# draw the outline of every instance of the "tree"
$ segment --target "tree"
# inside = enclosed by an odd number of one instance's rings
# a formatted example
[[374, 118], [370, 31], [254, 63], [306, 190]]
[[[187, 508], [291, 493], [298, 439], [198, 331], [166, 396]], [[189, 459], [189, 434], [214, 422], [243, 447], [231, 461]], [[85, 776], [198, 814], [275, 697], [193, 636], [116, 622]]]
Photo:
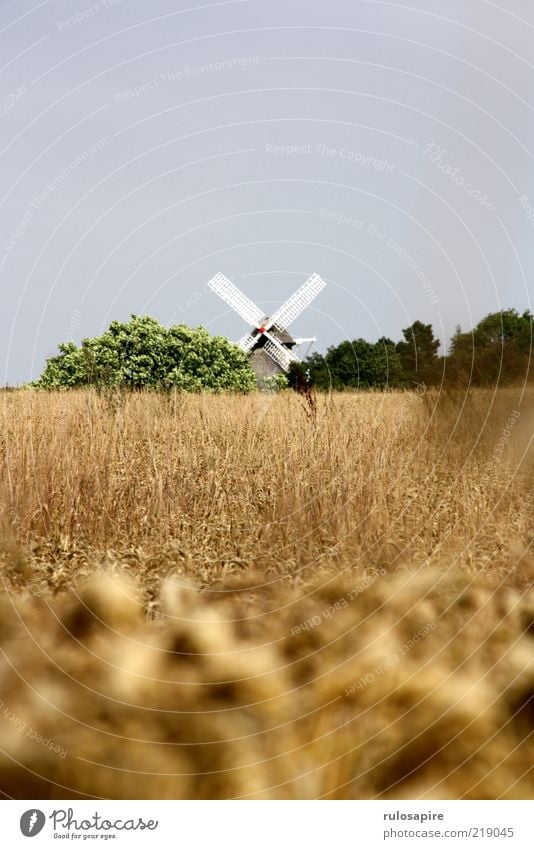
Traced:
[[324, 357], [316, 353], [306, 361], [305, 366], [309, 369], [313, 385], [319, 389], [326, 389], [361, 388], [359, 389], [393, 387], [398, 385], [401, 377], [401, 368], [395, 345], [391, 340], [383, 338], [374, 343], [370, 343], [361, 338], [351, 342], [343, 341], [337, 346], [330, 347]]
[[439, 364], [438, 349], [440, 345], [440, 341], [434, 337], [433, 329], [431, 324], [425, 324], [416, 320], [410, 327], [403, 329], [404, 340], [397, 343], [396, 349], [399, 357], [405, 381], [409, 384], [425, 384], [430, 385], [439, 381]]
[[487, 315], [477, 324], [473, 331], [464, 334], [458, 326], [451, 341], [448, 365], [450, 378], [456, 382], [478, 385], [493, 385], [497, 383], [506, 383], [532, 376], [532, 329], [533, 315], [527, 311], [520, 315], [516, 310], [511, 309]]
[[168, 389], [173, 388], [191, 391], [206, 389], [247, 392], [255, 388], [256, 382], [247, 354], [224, 338], [210, 335], [204, 328], [190, 328], [184, 325], [178, 325], [167, 328], [151, 317], [132, 315], [128, 323], [113, 321], [107, 331], [100, 336], [83, 340], [80, 348], [71, 342], [58, 345], [60, 354], [49, 359], [42, 375], [34, 385], [43, 388], [59, 388], [84, 386]]

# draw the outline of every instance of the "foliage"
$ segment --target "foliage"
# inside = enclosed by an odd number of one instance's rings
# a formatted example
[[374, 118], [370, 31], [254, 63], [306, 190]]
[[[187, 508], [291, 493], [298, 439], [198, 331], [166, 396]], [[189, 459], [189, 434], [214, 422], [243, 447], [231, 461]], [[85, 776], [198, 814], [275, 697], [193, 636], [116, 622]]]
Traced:
[[385, 337], [373, 344], [364, 340], [346, 341], [329, 348], [324, 356], [316, 353], [299, 368], [289, 374], [290, 386], [297, 388], [302, 379], [303, 369], [309, 368], [313, 385], [318, 389], [413, 388], [418, 385], [427, 388], [445, 383], [449, 386], [460, 385], [487, 386], [534, 379], [532, 315], [528, 310], [521, 314], [512, 309], [490, 314], [480, 321], [472, 332], [464, 333], [458, 326], [452, 339], [448, 356], [441, 357], [437, 354], [441, 342], [435, 337], [432, 325], [417, 321], [403, 330], [403, 339], [396, 344]]
[[267, 375], [262, 378], [261, 383], [261, 388], [267, 391], [275, 392], [289, 388], [289, 380], [285, 373], [279, 373], [274, 375]]
[[532, 325], [533, 317], [529, 310], [520, 315], [516, 310], [511, 309], [487, 315], [472, 331], [464, 333], [458, 326], [452, 340], [447, 365], [449, 372], [449, 379], [459, 383], [484, 386], [532, 378]]
[[[430, 387], [441, 383], [443, 379], [450, 385], [486, 386], [532, 378], [532, 313], [511, 309], [487, 315], [471, 332], [465, 333], [458, 327], [452, 339], [448, 357], [438, 357], [440, 341], [435, 337], [432, 325], [416, 321], [402, 331], [404, 339], [396, 343], [384, 337], [373, 343], [360, 338], [329, 347], [325, 355], [315, 354], [303, 363], [292, 367], [288, 375], [283, 374], [263, 379], [263, 388], [273, 391], [291, 386], [296, 389], [308, 381], [307, 370], [312, 386], [323, 390]], [[59, 354], [49, 359], [42, 375], [35, 385], [46, 388], [68, 388], [88, 386], [132, 389], [151, 388], [196, 391], [204, 390], [249, 392], [256, 388], [256, 381], [246, 354], [222, 337], [214, 337], [201, 327], [193, 329], [183, 325], [166, 328], [153, 318], [133, 316], [125, 323], [114, 321], [103, 335], [83, 341], [79, 348], [72, 342], [59, 344]]]
[[358, 339], [351, 342], [345, 341], [336, 346], [330, 347], [324, 357], [318, 354], [313, 354], [306, 363], [309, 369], [313, 385], [319, 389], [330, 389], [357, 388], [361, 389], [393, 387], [400, 385], [402, 378], [400, 359], [393, 342], [387, 338], [382, 338], [375, 343], [370, 343], [362, 339]]
[[198, 391], [206, 389], [247, 392], [255, 389], [255, 378], [246, 354], [222, 337], [211, 336], [203, 327], [194, 328], [178, 325], [167, 328], [151, 317], [132, 316], [128, 322], [113, 321], [107, 331], [100, 336], [83, 340], [79, 348], [72, 342], [59, 345], [60, 354], [48, 360], [44, 371], [36, 386], [46, 388], [68, 388], [88, 386], [104, 387], [177, 389], [187, 391]]
[[416, 320], [412, 325], [402, 330], [405, 339], [398, 343], [396, 348], [400, 361], [404, 380], [410, 385], [417, 384], [431, 385], [439, 382], [439, 362], [438, 351], [440, 344], [440, 340], [436, 339], [431, 324], [425, 324]]

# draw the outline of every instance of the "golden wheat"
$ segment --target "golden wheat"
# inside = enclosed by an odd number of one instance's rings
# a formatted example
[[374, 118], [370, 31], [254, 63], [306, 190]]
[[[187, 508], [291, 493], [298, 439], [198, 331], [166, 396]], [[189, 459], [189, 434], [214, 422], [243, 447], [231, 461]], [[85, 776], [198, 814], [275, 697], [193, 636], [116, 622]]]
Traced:
[[534, 393], [521, 387], [497, 392], [340, 394], [320, 397], [315, 411], [295, 394], [236, 396], [16, 392], [3, 394], [0, 445], [0, 563], [4, 589], [0, 602], [1, 675], [0, 748], [7, 754], [0, 770], [0, 790], [12, 797], [211, 798], [497, 798], [529, 798], [532, 794], [534, 671], [532, 667], [534, 600], [532, 593], [532, 434]]

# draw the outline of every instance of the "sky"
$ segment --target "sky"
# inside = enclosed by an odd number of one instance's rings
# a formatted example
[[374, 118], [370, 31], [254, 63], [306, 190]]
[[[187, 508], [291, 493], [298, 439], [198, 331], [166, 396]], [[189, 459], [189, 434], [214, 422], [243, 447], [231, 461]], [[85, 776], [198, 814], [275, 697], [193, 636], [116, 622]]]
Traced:
[[315, 271], [328, 285], [290, 328], [295, 336], [316, 336], [318, 352], [345, 339], [402, 338], [402, 330], [416, 320], [431, 323], [445, 348], [457, 324], [468, 331], [486, 314], [504, 308], [531, 309], [534, 273], [534, 9], [530, 0], [249, 0], [222, 2], [115, 0], [0, 0], [0, 384], [16, 385], [37, 378], [59, 343], [101, 334], [113, 319], [127, 320], [130, 314], [150, 314], [165, 324], [186, 323], [237, 340], [249, 329], [205, 284], [220, 270], [270, 315]]

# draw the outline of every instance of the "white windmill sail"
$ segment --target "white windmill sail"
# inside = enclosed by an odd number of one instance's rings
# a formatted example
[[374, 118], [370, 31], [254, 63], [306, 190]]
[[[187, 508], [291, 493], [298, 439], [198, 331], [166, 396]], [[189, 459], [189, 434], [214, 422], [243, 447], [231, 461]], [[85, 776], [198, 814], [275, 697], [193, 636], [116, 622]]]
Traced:
[[289, 369], [291, 363], [299, 361], [297, 356], [293, 354], [291, 350], [283, 345], [267, 331], [265, 334], [268, 337], [263, 349], [280, 367], [286, 371]]
[[270, 319], [266, 325], [267, 329], [274, 326], [281, 331], [286, 330], [290, 323], [294, 321], [313, 300], [326, 285], [319, 275], [313, 274], [288, 300], [282, 307], [280, 307]]
[[208, 282], [208, 286], [215, 292], [244, 319], [248, 323], [260, 327], [259, 323], [263, 319], [264, 313], [226, 277], [222, 273], [218, 273]]
[[251, 351], [253, 347], [257, 344], [258, 340], [258, 335], [255, 336], [247, 332], [236, 344], [245, 351]]

